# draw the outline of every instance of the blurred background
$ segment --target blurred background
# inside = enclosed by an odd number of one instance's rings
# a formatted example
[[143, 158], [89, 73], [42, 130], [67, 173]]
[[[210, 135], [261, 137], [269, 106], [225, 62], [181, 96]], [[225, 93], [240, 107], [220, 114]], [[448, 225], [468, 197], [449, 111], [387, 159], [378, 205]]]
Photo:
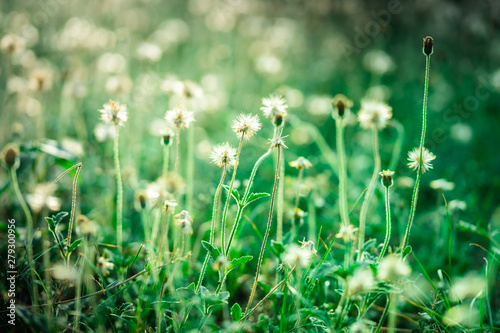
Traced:
[[[454, 201], [452, 221], [463, 229], [458, 236], [466, 245], [456, 254], [484, 256], [468, 246], [471, 241], [488, 242], [477, 230], [494, 230], [500, 225], [500, 157], [498, 153], [500, 117], [500, 1], [331, 1], [323, 0], [261, 1], [239, 0], [140, 1], [121, 0], [89, 1], [54, 0], [40, 1], [0, 1], [1, 60], [0, 99], [2, 104], [0, 146], [15, 141], [21, 148], [20, 186], [24, 194], [34, 191], [36, 183], [49, 182], [74, 163], [83, 161], [79, 185], [79, 212], [86, 214], [101, 226], [100, 237], [112, 244], [115, 183], [113, 176], [113, 136], [99, 119], [102, 105], [112, 99], [128, 105], [129, 120], [120, 131], [121, 162], [125, 188], [125, 221], [129, 240], [143, 242], [133, 234], [141, 228], [134, 208], [136, 191], [145, 188], [161, 175], [163, 156], [160, 135], [165, 126], [164, 112], [180, 103], [179, 86], [190, 80], [191, 108], [195, 113], [195, 165], [193, 186], [195, 230], [210, 217], [210, 205], [220, 171], [207, 159], [212, 145], [225, 141], [238, 145], [230, 124], [240, 112], [260, 113], [261, 99], [273, 93], [285, 97], [290, 116], [284, 132], [289, 149], [286, 153], [285, 201], [291, 206], [297, 172], [287, 164], [302, 154], [315, 165], [305, 175], [304, 196], [309, 198], [306, 211], [314, 215], [319, 227], [339, 226], [336, 169], [330, 165], [316, 135], [318, 130], [327, 145], [335, 152], [335, 125], [331, 115], [331, 98], [340, 92], [354, 101], [353, 113], [357, 112], [363, 97], [387, 102], [393, 109], [394, 124], [381, 133], [382, 169], [394, 164], [397, 178], [394, 197], [396, 230], [402, 234], [406, 220], [414, 174], [406, 167], [406, 152], [419, 144], [425, 63], [422, 51], [422, 38], [429, 35], [435, 39], [430, 75], [427, 147], [437, 155], [433, 170], [424, 176], [412, 240], [425, 256], [429, 230], [438, 230], [442, 212], [442, 191], [449, 202]], [[349, 205], [353, 204], [368, 183], [373, 165], [370, 134], [352, 122], [345, 133], [349, 168]], [[245, 145], [239, 176], [240, 183], [248, 176], [255, 160], [267, 147], [267, 138], [272, 135], [272, 126], [264, 119], [264, 127], [254, 140]], [[22, 221], [22, 214], [8, 187], [8, 174], [3, 168], [0, 172], [2, 220], [14, 215]], [[384, 232], [382, 196], [379, 188], [366, 234], [382, 236]], [[64, 210], [70, 210], [71, 178], [61, 180], [56, 193]], [[269, 191], [273, 163], [267, 161], [255, 186], [257, 190]], [[429, 185], [438, 178], [453, 182], [453, 186]], [[265, 215], [268, 203], [252, 212], [254, 218]], [[456, 261], [465, 270], [475, 265], [474, 261]], [[355, 210], [352, 223], [356, 224], [359, 206]]]

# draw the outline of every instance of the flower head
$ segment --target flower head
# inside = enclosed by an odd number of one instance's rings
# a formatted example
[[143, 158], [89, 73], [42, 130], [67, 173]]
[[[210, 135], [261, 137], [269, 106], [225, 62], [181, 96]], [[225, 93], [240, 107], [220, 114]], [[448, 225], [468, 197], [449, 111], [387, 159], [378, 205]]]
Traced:
[[241, 114], [233, 122], [232, 126], [233, 130], [237, 135], [240, 140], [244, 138], [247, 139], [251, 138], [255, 133], [261, 129], [261, 124], [257, 115], [251, 116], [253, 115]]
[[21, 37], [15, 34], [8, 34], [4, 35], [0, 42], [0, 50], [4, 53], [9, 54], [11, 55], [23, 50], [25, 47], [26, 42], [25, 42], [24, 38]]
[[429, 56], [433, 53], [433, 38], [429, 36], [423, 38], [423, 51], [424, 55]]
[[288, 149], [288, 148], [285, 143], [284, 140], [288, 135], [283, 137], [279, 136], [272, 139], [269, 139], [270, 143], [270, 145], [269, 149], [271, 149], [279, 147], [286, 149]]
[[237, 150], [231, 146], [227, 143], [219, 145], [213, 147], [210, 157], [213, 163], [220, 167], [225, 167], [230, 168], [235, 166], [236, 162], [236, 158]]
[[312, 165], [312, 163], [304, 157], [301, 156], [295, 160], [289, 163], [290, 166], [300, 170], [301, 169], [309, 169]]
[[109, 274], [111, 269], [112, 271], [114, 267], [114, 263], [111, 262], [110, 259], [106, 259], [103, 257], [99, 257], [98, 260], [96, 267], [97, 266], [103, 276], [105, 276]]
[[368, 100], [363, 100], [361, 103], [361, 109], [358, 114], [358, 119], [360, 123], [361, 127], [367, 129], [373, 126], [378, 130], [386, 127], [388, 121], [392, 116], [392, 108], [386, 104], [381, 102], [374, 101]]
[[445, 179], [438, 179], [430, 182], [430, 187], [437, 190], [442, 191], [451, 191], [455, 188], [455, 184], [452, 182], [450, 182]]
[[188, 211], [184, 210], [179, 213], [180, 214], [175, 215], [176, 220], [181, 229], [184, 234], [192, 234], [193, 230], [191, 224], [192, 223], [192, 219]]
[[288, 106], [283, 98], [276, 96], [272, 95], [267, 98], [263, 98], [262, 101], [263, 106], [260, 108], [263, 112], [266, 118], [271, 117], [276, 126], [280, 126], [287, 114], [287, 110]]
[[76, 222], [78, 229], [79, 234], [86, 236], [95, 236], [97, 232], [98, 228], [98, 226], [91, 220], [86, 216], [84, 215], [80, 215], [76, 218]]
[[350, 223], [347, 227], [344, 225], [341, 226], [340, 230], [336, 236], [336, 238], [342, 238], [344, 241], [345, 243], [348, 239], [355, 240], [356, 238], [356, 233], [358, 230], [358, 228], [356, 228], [351, 224]]
[[382, 183], [385, 187], [389, 187], [393, 185], [393, 176], [395, 172], [393, 171], [388, 170], [384, 170], [378, 174], [381, 176], [382, 176]]
[[121, 104], [114, 101], [110, 100], [108, 104], [104, 104], [103, 109], [99, 110], [101, 113], [101, 120], [108, 124], [122, 125], [128, 120], [127, 109], [126, 104]]
[[425, 148], [423, 148], [422, 155], [422, 159], [421, 161], [420, 154], [420, 148], [414, 148], [413, 150], [408, 153], [408, 160], [411, 162], [407, 165], [414, 170], [417, 170], [422, 164], [422, 174], [426, 172], [428, 170], [433, 168], [431, 161], [433, 161], [436, 157], [435, 155]]
[[10, 143], [6, 145], [2, 151], [2, 156], [4, 160], [6, 165], [10, 168], [15, 167], [13, 168], [17, 169], [19, 165], [19, 156], [20, 152], [19, 148], [16, 144]]
[[378, 279], [384, 281], [389, 281], [396, 282], [399, 278], [403, 278], [409, 276], [411, 272], [411, 268], [406, 262], [402, 261], [394, 255], [390, 255], [383, 258], [378, 265], [377, 276]]
[[173, 126], [177, 127], [178, 129], [181, 128], [188, 128], [191, 122], [195, 121], [194, 116], [192, 111], [188, 111], [186, 110], [181, 106], [180, 106], [166, 112], [166, 114], [165, 119]]
[[301, 249], [307, 248], [309, 251], [315, 255], [317, 253], [317, 249], [316, 251], [314, 243], [312, 240], [306, 241], [305, 242], [305, 237], [304, 240], [299, 242], [301, 245]]
[[332, 99], [332, 103], [333, 107], [337, 110], [337, 113], [334, 113], [333, 116], [334, 118], [338, 117], [342, 117], [346, 114], [345, 113], [350, 111], [350, 109], [353, 105], [353, 101], [347, 98], [344, 94], [338, 94]]
[[351, 297], [367, 292], [369, 292], [374, 288], [376, 284], [373, 274], [370, 268], [366, 267], [359, 267], [355, 270], [353, 275], [347, 278], [347, 294]]
[[291, 267], [297, 266], [300, 267], [307, 267], [315, 253], [310, 250], [309, 248], [305, 247], [300, 247], [295, 244], [291, 244], [288, 248], [285, 254], [283, 261]]

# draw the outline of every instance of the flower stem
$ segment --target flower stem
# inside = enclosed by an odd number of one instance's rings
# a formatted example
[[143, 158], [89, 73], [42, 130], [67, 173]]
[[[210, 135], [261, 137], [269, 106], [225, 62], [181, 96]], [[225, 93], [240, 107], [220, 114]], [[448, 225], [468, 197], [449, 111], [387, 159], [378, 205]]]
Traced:
[[[346, 186], [347, 179], [346, 168], [345, 152], [343, 140], [343, 118], [339, 117], [336, 121], [336, 137], [337, 151], [339, 162], [339, 202], [340, 214], [344, 228], [347, 230], [349, 224], [347, 207]], [[346, 241], [346, 249], [344, 261], [345, 261], [345, 265], [349, 266], [350, 259], [351, 245], [352, 240], [349, 236]]]
[[378, 131], [373, 125], [372, 130], [372, 137], [374, 160], [374, 167], [371, 179], [361, 208], [360, 215], [359, 227], [358, 242], [358, 261], [362, 260], [362, 251], [365, 237], [366, 221], [369, 205], [374, 192], [376, 183], [379, 176], [381, 166], [381, 162], [379, 150]]
[[122, 183], [120, 166], [119, 161], [119, 144], [118, 146], [119, 138], [119, 131], [118, 124], [115, 124], [115, 131], [114, 154], [114, 159], [116, 172], [117, 190], [117, 205], [116, 209], [117, 223], [117, 244], [120, 255], [122, 254], [122, 220], [123, 193], [123, 187]]
[[168, 171], [169, 159], [169, 150], [170, 145], [166, 144], [165, 143], [164, 147], [163, 172], [163, 177], [166, 179]]
[[177, 174], [180, 160], [180, 127], [177, 127], [176, 138], [176, 157], [174, 169], [174, 174], [178, 175]]
[[281, 147], [277, 145], [277, 163], [276, 167], [274, 183], [273, 188], [271, 199], [270, 209], [268, 219], [267, 226], [262, 245], [259, 257], [256, 274], [253, 286], [245, 312], [246, 316], [250, 308], [251, 304], [254, 297], [259, 275], [262, 261], [266, 245], [267, 239], [268, 238], [272, 220], [275, 197], [277, 185], [279, 178], [279, 171], [280, 157]]
[[391, 234], [391, 220], [390, 201], [389, 186], [385, 186], [385, 199], [386, 219], [386, 234], [383, 247], [379, 257], [378, 262], [382, 259], [387, 249], [389, 242]]
[[[278, 191], [277, 214], [277, 236], [276, 238], [278, 243], [281, 243], [283, 239], [283, 221], [284, 199], [284, 183], [285, 182], [281, 181], [278, 186]], [[285, 174], [285, 159], [283, 155], [282, 160], [280, 166], [280, 173], [279, 177], [284, 180]]]
[[401, 258], [404, 259], [403, 254], [405, 250], [408, 245], [410, 230], [414, 219], [418, 196], [419, 185], [422, 173], [424, 143], [425, 139], [426, 127], [427, 102], [428, 96], [429, 74], [430, 68], [430, 55], [426, 55], [425, 83], [424, 85], [423, 108], [423, 112], [422, 130], [420, 144], [420, 151], [419, 166], [416, 179], [412, 196], [412, 200], [408, 222], [404, 238], [401, 249]]

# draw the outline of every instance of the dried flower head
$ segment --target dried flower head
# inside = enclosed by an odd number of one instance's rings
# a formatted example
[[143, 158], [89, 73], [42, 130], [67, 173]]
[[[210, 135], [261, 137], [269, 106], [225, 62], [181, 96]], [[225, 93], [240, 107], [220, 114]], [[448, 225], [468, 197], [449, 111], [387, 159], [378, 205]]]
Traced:
[[249, 114], [240, 114], [233, 122], [232, 126], [233, 130], [237, 135], [239, 139], [250, 139], [255, 133], [261, 129], [261, 124], [257, 115], [253, 116]]
[[334, 108], [335, 108], [337, 112], [332, 114], [334, 118], [340, 117], [344, 117], [345, 113], [348, 113], [353, 105], [353, 101], [347, 98], [345, 95], [341, 94], [336, 94], [332, 100], [332, 104]]
[[60, 263], [61, 264], [54, 264], [51, 269], [51, 276], [55, 279], [57, 280], [73, 282], [76, 281], [77, 276], [77, 272], [76, 269], [71, 266], [68, 266], [64, 264]]
[[236, 162], [236, 158], [237, 150], [229, 145], [230, 144], [226, 142], [226, 143], [219, 145], [213, 147], [210, 157], [213, 163], [220, 167], [231, 168], [235, 166]]
[[429, 56], [433, 53], [433, 38], [429, 36], [423, 38], [423, 51], [424, 55]]
[[53, 74], [52, 71], [46, 68], [36, 68], [31, 72], [29, 82], [29, 87], [34, 91], [46, 91], [51, 89], [52, 85], [52, 78]]
[[52, 211], [59, 211], [61, 206], [60, 199], [52, 195], [54, 194], [55, 187], [48, 183], [43, 183], [35, 186], [33, 193], [27, 195], [27, 201], [34, 213], [38, 213], [45, 207]]
[[407, 164], [411, 169], [415, 170], [419, 169], [420, 165], [422, 165], [422, 174], [426, 172], [428, 170], [433, 168], [432, 164], [431, 163], [436, 157], [436, 156], [424, 147], [422, 153], [422, 161], [420, 158], [420, 148], [415, 148], [411, 151], [408, 154], [408, 160], [411, 162]]
[[111, 124], [123, 126], [123, 124], [127, 121], [128, 117], [127, 112], [127, 108], [125, 104], [121, 104], [111, 100], [110, 99], [109, 103], [103, 105], [103, 109], [99, 110], [101, 113], [101, 119], [107, 124]]
[[284, 138], [288, 137], [288, 135], [286, 136], [279, 136], [272, 139], [269, 139], [270, 143], [270, 145], [269, 149], [277, 148], [279, 147], [284, 149], [288, 149], [284, 141]]
[[451, 191], [455, 188], [455, 184], [452, 182], [450, 182], [445, 179], [438, 179], [430, 182], [430, 187], [433, 189], [441, 191]]
[[16, 170], [19, 166], [19, 156], [20, 152], [19, 148], [16, 144], [10, 143], [6, 145], [2, 151], [2, 156], [8, 168], [12, 168], [13, 166]]
[[411, 268], [406, 262], [402, 261], [394, 255], [390, 255], [383, 258], [380, 262], [378, 266], [377, 273], [377, 277], [379, 280], [397, 282], [401, 278], [409, 276], [411, 272]]
[[96, 267], [97, 266], [103, 276], [105, 276], [109, 275], [110, 271], [114, 269], [114, 263], [111, 262], [110, 259], [106, 259], [103, 257], [99, 257], [98, 260]]
[[193, 230], [191, 225], [192, 223], [192, 219], [188, 211], [184, 210], [182, 210], [179, 214], [175, 215], [176, 220], [181, 229], [184, 234], [192, 234]]
[[284, 263], [292, 267], [296, 266], [301, 267], [307, 267], [315, 253], [312, 252], [309, 248], [305, 247], [300, 247], [295, 244], [291, 244], [288, 248], [283, 259]]
[[355, 270], [353, 275], [347, 278], [347, 293], [349, 297], [353, 297], [363, 293], [370, 292], [375, 287], [376, 283], [371, 269], [367, 267], [359, 267]]
[[166, 112], [165, 119], [173, 126], [174, 126], [179, 129], [182, 128], [188, 128], [191, 122], [195, 121], [193, 112], [185, 110], [184, 107], [180, 106]]
[[388, 170], [384, 170], [378, 174], [383, 177], [382, 178], [382, 183], [385, 187], [389, 187], [393, 185], [393, 176], [395, 172], [393, 171]]
[[78, 215], [76, 219], [77, 229], [78, 233], [85, 236], [95, 236], [98, 228], [96, 224], [86, 216], [84, 215]]
[[457, 279], [453, 282], [451, 290], [451, 294], [450, 298], [454, 301], [462, 301], [468, 298], [473, 298], [481, 294], [484, 290], [486, 286], [484, 277], [476, 273], [469, 273], [465, 276]]
[[385, 103], [369, 100], [363, 100], [361, 103], [361, 109], [358, 114], [358, 119], [360, 123], [361, 127], [367, 129], [372, 127], [372, 126], [379, 130], [386, 127], [387, 123], [392, 117], [392, 108]]
[[280, 126], [283, 122], [283, 121], [287, 114], [287, 110], [288, 106], [283, 98], [276, 96], [272, 95], [267, 98], [263, 98], [262, 101], [263, 106], [260, 108], [263, 112], [266, 118], [270, 117], [276, 126]]
[[290, 166], [295, 168], [299, 170], [302, 169], [309, 169], [312, 165], [312, 163], [304, 157], [300, 156], [295, 160], [289, 163]]

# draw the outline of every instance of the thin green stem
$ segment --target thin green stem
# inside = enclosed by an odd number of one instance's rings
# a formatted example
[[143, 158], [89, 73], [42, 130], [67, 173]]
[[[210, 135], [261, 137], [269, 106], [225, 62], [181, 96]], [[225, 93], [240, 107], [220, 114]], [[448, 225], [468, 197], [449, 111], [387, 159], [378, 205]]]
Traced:
[[187, 186], [186, 191], [187, 195], [186, 200], [186, 206], [188, 211], [192, 211], [194, 190], [193, 191], [194, 183], [194, 175], [195, 165], [194, 161], [195, 139], [195, 130], [193, 125], [188, 130], [187, 164], [186, 173], [186, 180]]
[[358, 261], [362, 260], [362, 253], [364, 242], [365, 237], [366, 221], [369, 205], [375, 189], [381, 166], [381, 162], [379, 150], [378, 131], [373, 125], [372, 128], [372, 139], [374, 159], [374, 167], [371, 179], [361, 208], [359, 225], [358, 244], [357, 250], [358, 252]]
[[385, 186], [385, 198], [386, 220], [386, 233], [383, 247], [379, 257], [378, 262], [382, 259], [387, 249], [389, 242], [391, 234], [391, 218], [390, 203], [390, 199], [389, 186]]
[[34, 272], [35, 272], [32, 243], [33, 235], [33, 219], [31, 213], [27, 204], [20, 190], [18, 181], [17, 177], [16, 168], [10, 167], [10, 172], [12, 188], [17, 198], [25, 216], [26, 220], [26, 240], [28, 261], [30, 270], [31, 281], [33, 302], [34, 305], [38, 305], [38, 292], [37, 285], [35, 282], [36, 277]]
[[225, 232], [227, 220], [227, 213], [229, 205], [232, 195], [231, 195], [239, 163], [239, 159], [241, 151], [242, 143], [243, 143], [244, 135], [242, 135], [239, 144], [237, 152], [235, 164], [233, 172], [231, 181], [227, 195], [225, 204], [221, 220], [221, 245], [224, 257], [227, 257], [227, 253], [225, 250]]
[[166, 144], [165, 144], [163, 148], [164, 152], [163, 161], [163, 177], [166, 179], [168, 171], [169, 159], [170, 145]]
[[[283, 215], [284, 205], [284, 183], [285, 182], [281, 181], [278, 186], [278, 191], [277, 214], [277, 236], [276, 238], [278, 243], [281, 243], [283, 239]], [[282, 160], [280, 166], [280, 179], [285, 179], [285, 158], [283, 155]]]
[[[336, 139], [337, 151], [339, 163], [339, 204], [340, 214], [343, 225], [346, 231], [349, 225], [348, 214], [346, 190], [347, 175], [346, 168], [346, 164], [345, 151], [343, 139], [343, 118], [340, 117], [336, 119]], [[345, 261], [345, 265], [349, 266], [350, 262], [351, 242], [353, 241], [348, 236], [346, 244], [346, 249], [344, 261]]]
[[422, 173], [424, 143], [425, 139], [426, 127], [427, 102], [428, 94], [429, 76], [430, 66], [430, 55], [426, 55], [426, 59], [425, 82], [424, 86], [423, 107], [423, 115], [422, 130], [420, 144], [420, 151], [419, 166], [415, 183], [413, 192], [409, 218], [403, 242], [401, 249], [401, 256], [404, 260], [403, 255], [405, 249], [408, 245], [409, 237], [412, 224], [414, 219], [418, 196], [419, 185]]
[[123, 189], [119, 159], [119, 131], [118, 124], [115, 124], [115, 131], [114, 154], [114, 159], [116, 172], [117, 190], [117, 205], [116, 209], [117, 221], [117, 244], [120, 255], [122, 254], [122, 220], [123, 193]]
[[277, 185], [279, 178], [279, 168], [281, 147], [279, 145], [277, 148], [277, 162], [274, 182], [268, 219], [267, 224], [266, 233], [265, 233], [260, 253], [257, 268], [253, 286], [245, 312], [245, 317], [250, 309], [251, 304], [254, 297], [259, 275], [266, 244], [270, 229], [272, 220], [275, 197]]
[[180, 127], [177, 127], [176, 138], [176, 157], [174, 169], [174, 174], [177, 175], [179, 165], [180, 161]]

